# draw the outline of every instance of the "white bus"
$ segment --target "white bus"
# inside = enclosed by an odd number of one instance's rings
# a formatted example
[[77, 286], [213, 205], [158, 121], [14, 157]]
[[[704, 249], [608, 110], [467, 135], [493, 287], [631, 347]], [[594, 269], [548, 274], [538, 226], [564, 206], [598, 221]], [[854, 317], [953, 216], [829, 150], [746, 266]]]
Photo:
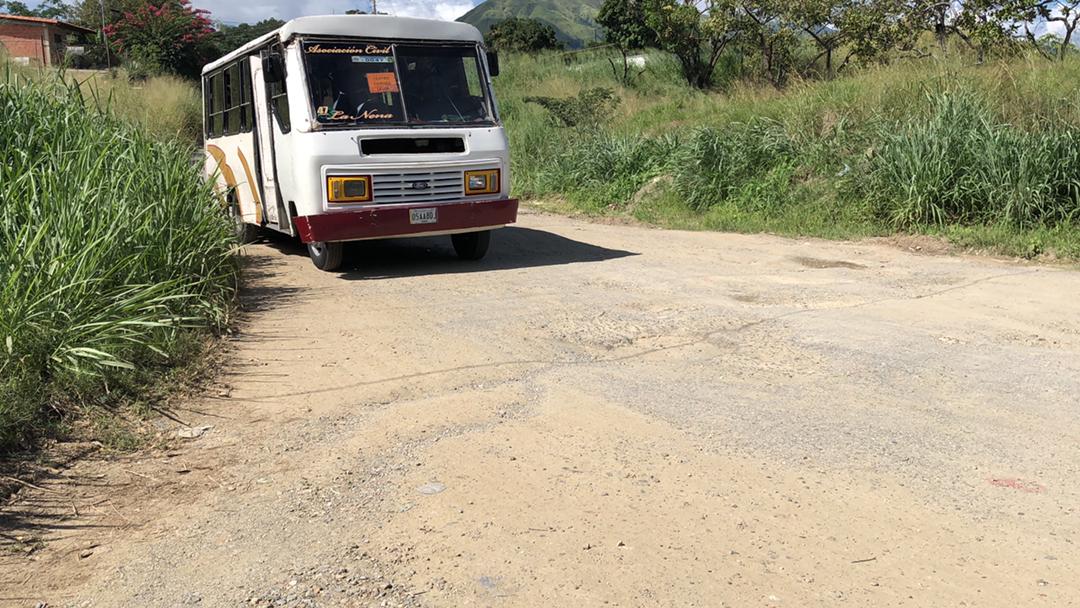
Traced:
[[377, 15], [300, 17], [203, 68], [206, 168], [236, 225], [240, 240], [251, 240], [259, 226], [300, 237], [317, 267], [328, 272], [340, 268], [344, 242], [395, 237], [449, 235], [460, 258], [481, 259], [487, 252], [492, 230], [516, 222], [518, 202], [509, 198], [509, 155], [507, 138], [501, 126], [490, 79], [498, 73], [497, 56], [485, 50], [480, 32], [468, 24]]

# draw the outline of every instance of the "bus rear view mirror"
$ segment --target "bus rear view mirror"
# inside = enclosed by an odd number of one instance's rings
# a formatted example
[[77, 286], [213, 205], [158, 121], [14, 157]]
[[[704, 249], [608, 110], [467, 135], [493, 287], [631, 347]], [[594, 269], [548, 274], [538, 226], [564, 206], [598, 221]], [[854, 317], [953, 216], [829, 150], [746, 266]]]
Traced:
[[279, 83], [284, 82], [286, 77], [283, 58], [280, 54], [274, 53], [270, 53], [263, 57], [263, 69], [267, 82]]
[[487, 51], [487, 60], [490, 76], [494, 77], [498, 76], [500, 72], [499, 61], [499, 57], [497, 51]]

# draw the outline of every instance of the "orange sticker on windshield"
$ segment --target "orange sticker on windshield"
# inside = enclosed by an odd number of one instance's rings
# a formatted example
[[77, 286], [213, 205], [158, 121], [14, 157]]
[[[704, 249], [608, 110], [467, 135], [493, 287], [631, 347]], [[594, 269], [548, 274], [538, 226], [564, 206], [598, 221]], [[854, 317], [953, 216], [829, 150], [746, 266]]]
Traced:
[[399, 92], [399, 86], [394, 72], [384, 72], [382, 73], [367, 73], [367, 79], [370, 93], [395, 93]]

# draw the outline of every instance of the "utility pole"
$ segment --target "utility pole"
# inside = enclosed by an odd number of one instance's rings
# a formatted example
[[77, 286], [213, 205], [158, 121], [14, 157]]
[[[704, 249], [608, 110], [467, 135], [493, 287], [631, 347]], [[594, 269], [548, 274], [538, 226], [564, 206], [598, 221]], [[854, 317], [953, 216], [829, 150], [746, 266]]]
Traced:
[[109, 47], [108, 36], [105, 30], [106, 27], [105, 0], [100, 0], [99, 3], [101, 15], [102, 29], [101, 34], [103, 38], [108, 68], [111, 72], [112, 68], [111, 55], [111, 50]]
[[374, 14], [378, 14], [377, 9], [377, 0], [371, 0], [371, 14], [376, 15]]

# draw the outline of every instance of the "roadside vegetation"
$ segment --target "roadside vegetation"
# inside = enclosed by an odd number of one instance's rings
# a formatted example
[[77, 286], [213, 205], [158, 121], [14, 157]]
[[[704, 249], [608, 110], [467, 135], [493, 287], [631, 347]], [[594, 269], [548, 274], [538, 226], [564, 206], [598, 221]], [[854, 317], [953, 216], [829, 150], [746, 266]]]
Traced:
[[[556, 209], [630, 217], [668, 227], [850, 238], [903, 232], [942, 235], [961, 246], [977, 247], [1008, 255], [1080, 257], [1080, 60], [1054, 65], [1030, 57], [975, 67], [945, 62], [900, 64], [867, 68], [842, 79], [797, 82], [782, 90], [767, 85], [737, 84], [725, 92], [697, 92], [679, 82], [678, 68], [664, 55], [650, 53], [646, 71], [632, 88], [619, 84], [602, 56], [566, 66], [559, 55], [518, 56], [507, 60], [498, 88], [512, 145], [515, 194], [552, 203]], [[573, 100], [595, 99], [597, 85], [613, 93], [601, 119], [595, 116], [596, 101], [557, 105], [536, 103], [538, 94]]]
[[66, 70], [59, 72], [27, 68], [15, 69], [22, 79], [42, 81], [46, 86], [60, 78], [70, 85], [75, 85], [89, 106], [137, 127], [152, 138], [163, 140], [171, 139], [182, 143], [195, 144], [201, 140], [202, 126], [202, 107], [198, 89], [191, 81], [174, 75], [164, 74], [136, 80], [130, 79], [128, 71], [121, 69], [113, 72], [89, 70]]
[[0, 234], [0, 433], [0, 452], [26, 446], [61, 424], [77, 419], [98, 420], [115, 405], [137, 401], [154, 380], [201, 351], [201, 336], [226, 325], [237, 282], [230, 227], [212, 190], [191, 160], [192, 146], [146, 115], [124, 121], [117, 110], [132, 107], [85, 91], [55, 76], [27, 79], [6, 68], [0, 75]]

